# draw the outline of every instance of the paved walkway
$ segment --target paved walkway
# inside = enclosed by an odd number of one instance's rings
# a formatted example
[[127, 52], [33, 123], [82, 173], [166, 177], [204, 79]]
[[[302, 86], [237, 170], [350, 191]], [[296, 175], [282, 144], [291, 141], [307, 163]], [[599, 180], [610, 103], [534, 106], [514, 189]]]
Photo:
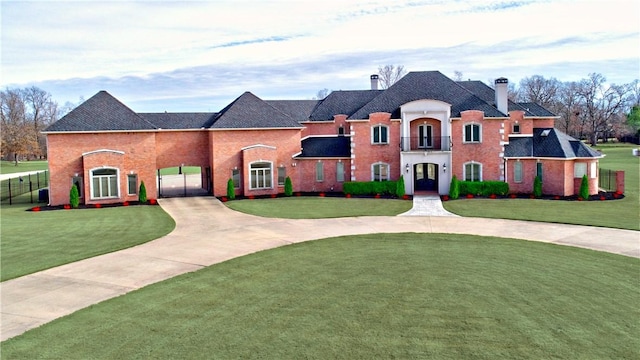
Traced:
[[252, 216], [230, 210], [213, 197], [162, 199], [159, 204], [176, 220], [176, 229], [165, 237], [131, 248], [61, 266], [1, 283], [1, 317], [0, 340], [4, 340], [91, 305], [175, 276], [244, 255], [289, 244], [335, 236], [374, 233], [422, 232], [429, 233], [459, 233], [505, 237], [582, 247], [640, 258], [640, 232], [602, 228], [508, 220], [443, 216], [362, 217], [312, 220], [275, 219]]

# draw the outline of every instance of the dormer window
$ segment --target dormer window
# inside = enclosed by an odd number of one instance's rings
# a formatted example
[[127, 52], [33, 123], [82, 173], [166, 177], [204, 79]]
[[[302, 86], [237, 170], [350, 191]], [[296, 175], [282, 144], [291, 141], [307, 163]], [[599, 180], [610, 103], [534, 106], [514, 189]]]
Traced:
[[513, 127], [512, 132], [517, 134], [521, 132], [520, 128], [520, 124], [516, 123], [512, 125], [514, 126]]

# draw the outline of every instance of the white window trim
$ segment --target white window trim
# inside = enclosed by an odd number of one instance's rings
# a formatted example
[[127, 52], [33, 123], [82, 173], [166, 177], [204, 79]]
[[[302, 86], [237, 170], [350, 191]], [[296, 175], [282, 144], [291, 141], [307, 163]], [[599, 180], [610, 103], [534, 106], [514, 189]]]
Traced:
[[475, 181], [483, 181], [483, 167], [482, 163], [473, 161], [471, 161], [463, 164], [463, 180], [466, 181], [470, 181], [468, 180], [467, 179], [467, 173], [466, 169], [467, 165], [471, 164], [480, 166], [479, 167], [479, 179], [477, 180], [472, 180]]
[[[120, 198], [120, 171], [118, 168], [110, 167], [100, 167], [98, 168], [94, 168], [89, 171], [90, 191], [90, 199], [94, 200], [115, 199]], [[116, 172], [115, 177], [116, 175], [116, 196], [108, 196], [94, 197], [94, 178], [93, 172], [97, 170], [108, 170], [115, 170]], [[97, 177], [103, 177], [106, 175], [100, 175]]]
[[375, 178], [375, 166], [379, 166], [383, 165], [387, 167], [387, 174], [386, 178], [382, 178], [378, 181], [386, 181], [390, 180], [391, 169], [390, 164], [382, 162], [376, 162], [371, 165], [371, 181], [377, 181]]
[[598, 174], [597, 163], [598, 162], [594, 161], [590, 163], [591, 172], [590, 173], [590, 178], [594, 179], [597, 178]]
[[[574, 165], [574, 178], [578, 178], [582, 179], [583, 175], [587, 175], [587, 174], [589, 167], [587, 163], [585, 162], [575, 162]], [[582, 168], [583, 169], [578, 169], [578, 167]], [[580, 170], [582, 171], [577, 171]]]
[[[420, 124], [418, 127], [418, 148], [433, 148], [434, 136], [434, 129], [433, 125], [429, 124]], [[424, 129], [423, 132], [426, 135], [424, 137], [420, 137], [420, 129]], [[431, 130], [431, 136], [426, 136], [427, 132], [428, 133], [427, 129], [430, 128]], [[424, 139], [424, 143], [421, 145], [422, 140]], [[428, 139], [429, 139], [431, 143], [429, 144], [427, 140]]]
[[[254, 161], [249, 164], [249, 189], [252, 190], [256, 190], [273, 189], [273, 162], [269, 161]], [[263, 164], [261, 163], [269, 164], [269, 171], [270, 185], [268, 186], [258, 187], [254, 187], [252, 186], [254, 173], [253, 165], [256, 164]], [[254, 170], [257, 171], [263, 171], [267, 168], [260, 168], [260, 170], [256, 169]]]
[[[377, 124], [371, 127], [371, 144], [376, 145], [385, 145], [389, 144], [389, 136], [390, 138], [389, 130], [389, 126], [382, 124]], [[376, 142], [374, 136], [375, 132], [374, 128], [385, 128], [386, 130], [386, 141], [382, 141]], [[379, 132], [380, 136], [381, 138], [382, 136], [382, 131]]]
[[[482, 143], [482, 125], [478, 123], [474, 122], [470, 122], [472, 123], [463, 124], [465, 125], [462, 128], [463, 133], [462, 135], [463, 143], [473, 144]], [[478, 126], [479, 130], [478, 134], [479, 138], [477, 141], [472, 140], [467, 142], [466, 137], [466, 130], [467, 126]], [[473, 139], [473, 129], [471, 133]]]

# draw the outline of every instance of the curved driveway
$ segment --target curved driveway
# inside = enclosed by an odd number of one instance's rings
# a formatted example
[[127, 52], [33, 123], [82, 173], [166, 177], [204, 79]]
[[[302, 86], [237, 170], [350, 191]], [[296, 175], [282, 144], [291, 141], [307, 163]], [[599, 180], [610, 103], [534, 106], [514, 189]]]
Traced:
[[479, 218], [436, 216], [361, 217], [311, 220], [274, 219], [247, 215], [230, 210], [213, 197], [161, 199], [160, 204], [176, 221], [176, 229], [165, 237], [131, 248], [61, 266], [0, 283], [2, 304], [0, 340], [4, 340], [93, 304], [172, 277], [254, 252], [294, 243], [336, 236], [375, 233], [424, 232], [429, 233], [455, 233], [505, 237], [582, 247], [640, 258], [640, 232], [636, 231], [558, 224]]

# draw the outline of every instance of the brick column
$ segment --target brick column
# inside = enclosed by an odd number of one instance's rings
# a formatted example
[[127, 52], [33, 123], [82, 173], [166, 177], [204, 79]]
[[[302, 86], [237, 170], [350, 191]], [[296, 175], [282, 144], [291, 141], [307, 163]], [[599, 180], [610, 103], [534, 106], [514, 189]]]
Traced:
[[625, 187], [625, 181], [624, 177], [625, 173], [624, 171], [619, 170], [615, 172], [616, 176], [616, 191], [619, 193], [624, 193]]

